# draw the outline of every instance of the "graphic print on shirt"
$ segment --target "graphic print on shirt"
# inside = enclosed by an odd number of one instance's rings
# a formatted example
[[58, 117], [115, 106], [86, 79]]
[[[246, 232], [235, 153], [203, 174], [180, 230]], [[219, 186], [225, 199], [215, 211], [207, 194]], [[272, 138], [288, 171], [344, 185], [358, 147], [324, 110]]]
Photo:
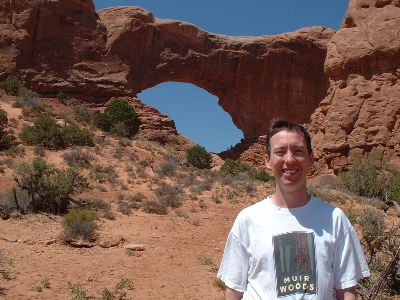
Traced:
[[314, 233], [300, 232], [291, 232], [273, 236], [274, 257], [277, 288], [277, 293], [278, 297], [282, 297], [295, 294], [316, 294], [317, 290], [315, 252]]

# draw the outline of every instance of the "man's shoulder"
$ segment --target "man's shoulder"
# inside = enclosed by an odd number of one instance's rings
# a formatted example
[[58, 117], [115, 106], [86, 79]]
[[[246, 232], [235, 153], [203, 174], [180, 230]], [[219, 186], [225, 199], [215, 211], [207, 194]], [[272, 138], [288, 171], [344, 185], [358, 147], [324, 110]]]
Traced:
[[259, 213], [265, 211], [267, 205], [266, 204], [266, 200], [267, 202], [268, 198], [267, 198], [260, 200], [260, 201], [253, 204], [244, 208], [239, 212], [238, 217], [238, 218], [245, 219], [250, 217], [250, 218]]
[[343, 211], [338, 207], [318, 197], [312, 197], [312, 200], [315, 202], [314, 206], [316, 211], [319, 213], [324, 214], [322, 213], [330, 214], [334, 217], [344, 217], [345, 215]]

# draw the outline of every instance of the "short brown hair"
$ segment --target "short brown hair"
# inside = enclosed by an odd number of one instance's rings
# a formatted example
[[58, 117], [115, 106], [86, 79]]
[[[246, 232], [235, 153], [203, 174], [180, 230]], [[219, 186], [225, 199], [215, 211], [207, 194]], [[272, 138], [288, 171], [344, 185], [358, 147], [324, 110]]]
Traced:
[[294, 123], [284, 119], [272, 119], [270, 125], [269, 131], [267, 135], [267, 153], [269, 154], [271, 153], [270, 140], [272, 136], [281, 131], [293, 131], [301, 133], [304, 137], [306, 142], [308, 153], [308, 154], [312, 154], [311, 138], [309, 134], [305, 128], [302, 125]]

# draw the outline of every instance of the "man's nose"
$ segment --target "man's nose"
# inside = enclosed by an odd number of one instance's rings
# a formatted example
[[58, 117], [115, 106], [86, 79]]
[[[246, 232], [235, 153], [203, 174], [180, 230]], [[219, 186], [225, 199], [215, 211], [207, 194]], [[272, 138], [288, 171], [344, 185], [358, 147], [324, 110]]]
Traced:
[[291, 162], [295, 161], [295, 157], [292, 151], [288, 150], [285, 156], [286, 163], [287, 162]]

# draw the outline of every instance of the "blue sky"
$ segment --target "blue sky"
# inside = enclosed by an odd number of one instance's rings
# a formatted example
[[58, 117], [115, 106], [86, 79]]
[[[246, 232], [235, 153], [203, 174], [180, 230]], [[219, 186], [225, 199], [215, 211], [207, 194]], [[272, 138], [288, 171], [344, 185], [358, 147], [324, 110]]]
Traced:
[[[190, 0], [93, 0], [97, 10], [114, 6], [139, 6], [150, 10], [156, 18], [176, 19], [192, 23], [207, 31], [227, 35], [245, 35], [249, 36], [270, 35], [293, 31], [307, 26], [325, 26], [337, 30], [343, 20], [348, 4], [348, 0]], [[146, 103], [156, 108], [173, 119], [179, 132], [213, 152], [220, 152], [239, 142], [243, 135], [241, 131], [235, 127], [230, 116], [217, 104], [218, 99], [206, 91], [191, 84], [167, 82], [141, 92], [138, 97]]]

